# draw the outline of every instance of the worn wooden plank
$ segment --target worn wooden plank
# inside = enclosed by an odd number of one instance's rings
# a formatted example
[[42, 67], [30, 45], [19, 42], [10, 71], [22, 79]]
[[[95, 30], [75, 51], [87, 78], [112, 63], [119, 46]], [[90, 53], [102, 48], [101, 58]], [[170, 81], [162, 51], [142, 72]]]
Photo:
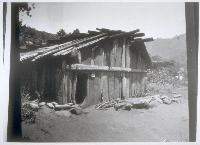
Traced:
[[119, 83], [120, 79], [120, 73], [116, 72], [114, 74], [114, 97], [116, 98], [120, 98], [120, 87]]
[[137, 60], [138, 62], [137, 56], [138, 58], [137, 54], [137, 50], [135, 49], [133, 49], [130, 51], [131, 55], [131, 67], [132, 69], [136, 69], [137, 67]]
[[130, 82], [130, 74], [128, 73], [125, 74], [126, 80], [126, 86], [125, 90], [126, 88], [126, 93], [125, 97], [128, 98], [129, 98], [130, 94], [129, 90], [130, 86], [129, 88]]
[[103, 45], [104, 57], [104, 66], [110, 66], [110, 56], [112, 45], [110, 42], [106, 41], [105, 41]]
[[75, 97], [76, 93], [76, 89], [77, 79], [77, 75], [75, 73], [73, 76], [73, 87], [72, 91], [73, 89], [72, 94], [72, 101], [74, 104], [75, 100], [76, 95]]
[[94, 65], [102, 66], [102, 59], [103, 55], [102, 54], [103, 52], [101, 47], [97, 47], [95, 50], [94, 55]]
[[112, 41], [113, 45], [112, 43], [112, 48], [110, 52], [110, 66], [113, 67], [115, 66], [115, 54], [116, 48], [117, 40], [114, 40]]
[[86, 47], [88, 48], [82, 48], [84, 49], [80, 50], [81, 54], [81, 59], [82, 63], [81, 61], [82, 64], [90, 65], [91, 63], [92, 52], [90, 48], [91, 47]]
[[127, 41], [126, 48], [126, 54], [124, 55], [126, 55], [125, 59], [126, 57], [125, 67], [128, 67], [129, 69], [130, 65], [130, 49]]
[[94, 58], [95, 60], [94, 54], [95, 56], [94, 52], [95, 54], [95, 49], [96, 48], [92, 47], [91, 52], [92, 52], [91, 59], [91, 63], [89, 64], [94, 65]]
[[61, 85], [62, 89], [62, 102], [63, 104], [67, 103], [68, 91], [68, 86], [67, 88], [68, 84], [67, 86], [68, 77], [68, 73], [66, 71], [66, 74], [64, 74], [62, 82], [62, 87]]
[[126, 80], [125, 73], [123, 73], [122, 76], [122, 99], [125, 99], [126, 97]]
[[120, 72], [119, 83], [119, 98], [122, 99], [123, 99], [122, 96], [123, 95], [122, 92], [122, 76], [121, 78], [122, 74]]
[[56, 73], [56, 78], [55, 76], [56, 83], [55, 81], [56, 85], [56, 101], [60, 104], [64, 103], [62, 101], [62, 93], [61, 89], [63, 76], [61, 69], [62, 68], [57, 68]]
[[100, 86], [100, 77], [99, 73], [96, 73], [96, 76], [94, 80], [94, 93], [95, 91], [94, 96], [94, 104], [96, 104], [100, 102], [101, 91]]
[[77, 53], [78, 63], [82, 64], [81, 63], [81, 52], [79, 50]]
[[72, 85], [71, 80], [71, 72], [68, 72], [67, 86], [67, 88], [68, 90], [66, 103], [72, 102], [71, 101], [71, 97], [72, 87], [71, 83]]
[[117, 45], [116, 50], [116, 57], [115, 66], [120, 67], [122, 67], [122, 50], [123, 44], [123, 40], [119, 39], [118, 39], [117, 43], [118, 41]]
[[109, 81], [109, 98], [112, 99], [114, 98], [114, 74], [115, 73], [111, 72], [110, 71], [108, 79]]
[[136, 74], [130, 74], [131, 76], [131, 95], [129, 96], [134, 97], [135, 97], [136, 91], [136, 80], [137, 82], [136, 78]]
[[104, 58], [105, 60], [104, 56], [105, 58], [104, 50], [101, 46], [101, 66], [104, 66]]
[[109, 97], [108, 90], [108, 78], [107, 73], [102, 73], [102, 78], [101, 76], [102, 82], [102, 86], [103, 96], [103, 100], [108, 101], [109, 99], [108, 95]]
[[125, 61], [125, 57], [126, 51], [125, 53], [126, 49], [125, 46], [126, 48], [126, 38], [123, 38], [123, 42], [122, 53], [122, 67], [125, 67], [125, 63], [126, 59]]

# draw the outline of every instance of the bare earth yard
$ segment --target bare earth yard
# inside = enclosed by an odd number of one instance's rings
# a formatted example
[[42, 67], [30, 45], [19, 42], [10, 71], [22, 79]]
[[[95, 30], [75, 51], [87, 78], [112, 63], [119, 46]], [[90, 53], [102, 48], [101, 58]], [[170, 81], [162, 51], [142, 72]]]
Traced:
[[112, 141], [117, 142], [132, 142], [136, 141], [141, 142], [153, 141], [157, 142], [166, 141], [188, 141], [189, 131], [189, 126], [188, 128], [189, 120], [188, 114], [187, 93], [187, 88], [183, 87], [181, 88], [177, 88], [176, 92], [182, 94], [182, 102], [178, 104], [177, 103], [173, 103], [169, 105], [156, 103], [152, 103], [153, 108], [147, 109], [133, 109], [130, 111], [123, 110], [115, 111], [112, 107], [108, 110], [95, 110], [93, 105], [85, 110], [87, 113], [79, 115], [73, 115], [66, 111], [54, 111], [50, 109], [45, 106], [37, 112], [36, 123], [32, 124], [27, 124], [23, 122], [22, 127], [23, 132], [23, 136], [27, 138], [31, 141], [42, 142], [48, 141], [49, 142], [108, 142]]

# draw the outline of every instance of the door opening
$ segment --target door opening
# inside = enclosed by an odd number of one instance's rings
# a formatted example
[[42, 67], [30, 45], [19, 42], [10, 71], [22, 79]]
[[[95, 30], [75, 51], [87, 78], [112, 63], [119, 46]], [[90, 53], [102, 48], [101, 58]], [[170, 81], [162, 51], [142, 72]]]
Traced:
[[84, 100], [87, 95], [87, 80], [88, 78], [86, 74], [79, 74], [77, 77], [76, 91], [75, 100], [77, 104], [81, 104]]

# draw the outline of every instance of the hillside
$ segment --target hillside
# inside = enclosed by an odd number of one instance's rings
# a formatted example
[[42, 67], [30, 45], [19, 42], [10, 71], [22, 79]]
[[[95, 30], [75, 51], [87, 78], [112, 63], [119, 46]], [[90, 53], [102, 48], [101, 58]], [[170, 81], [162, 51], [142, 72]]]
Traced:
[[22, 26], [20, 30], [19, 38], [20, 46], [21, 50], [25, 50], [32, 49], [46, 45], [47, 41], [50, 40], [58, 39], [58, 36], [55, 34], [48, 33], [44, 31], [39, 31], [33, 28], [25, 26]]
[[177, 36], [170, 39], [155, 39], [154, 41], [146, 43], [146, 46], [148, 51], [151, 56], [157, 56], [161, 57], [165, 59], [172, 60], [182, 65], [186, 66], [187, 62], [187, 58], [186, 43], [186, 35], [184, 34]]

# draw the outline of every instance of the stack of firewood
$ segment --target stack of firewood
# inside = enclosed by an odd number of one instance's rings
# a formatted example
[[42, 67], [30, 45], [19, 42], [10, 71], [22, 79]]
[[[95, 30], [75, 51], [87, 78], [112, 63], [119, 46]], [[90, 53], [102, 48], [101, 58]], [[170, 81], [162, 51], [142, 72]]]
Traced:
[[114, 107], [114, 105], [119, 101], [117, 100], [110, 100], [112, 101], [105, 102], [95, 105], [95, 109], [98, 110], [108, 110], [108, 108]]
[[165, 95], [157, 95], [144, 97], [136, 98], [128, 98], [124, 100], [117, 99], [105, 102], [103, 102], [99, 104], [95, 105], [95, 109], [98, 110], [108, 110], [108, 109], [113, 107], [117, 112], [119, 109], [131, 111], [129, 110], [134, 109], [142, 109], [146, 108], [146, 109], [150, 108], [151, 104], [151, 102], [155, 101], [161, 104], [168, 104], [168, 105], [174, 102], [179, 103], [181, 102], [181, 95], [177, 95], [177, 93], [175, 96], [169, 97]]

